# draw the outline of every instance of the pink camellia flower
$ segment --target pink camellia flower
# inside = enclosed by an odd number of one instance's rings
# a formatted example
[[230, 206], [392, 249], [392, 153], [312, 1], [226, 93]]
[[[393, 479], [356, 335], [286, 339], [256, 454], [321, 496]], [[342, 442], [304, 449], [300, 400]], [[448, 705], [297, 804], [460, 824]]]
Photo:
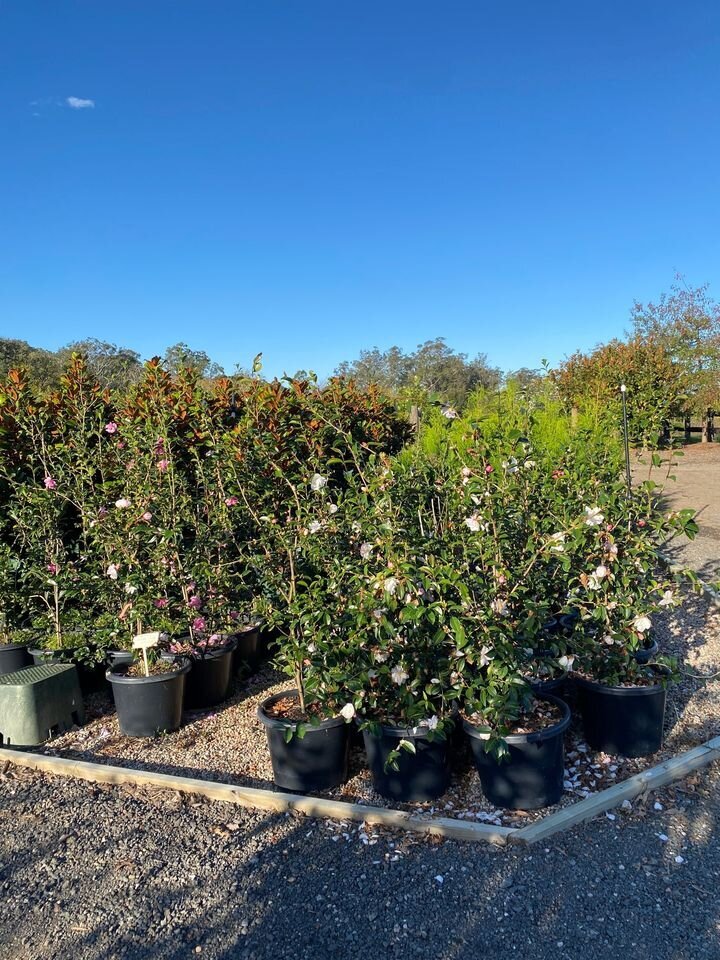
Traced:
[[118, 425], [112, 421], [105, 425], [105, 432], [111, 435], [117, 433], [118, 429]]
[[225, 499], [225, 506], [232, 507], [238, 504], [239, 500], [236, 496], [230, 496]]
[[206, 628], [206, 620], [202, 617], [196, 617], [192, 623], [193, 630], [197, 632], [203, 632]]
[[646, 525], [646, 521], [645, 521], [641, 519], [637, 521], [637, 525], [640, 527], [644, 527]]
[[234, 610], [229, 611], [229, 616], [232, 621], [236, 621], [238, 620], [240, 615], [238, 611]]
[[118, 448], [120, 449], [124, 449], [126, 445], [124, 441], [119, 441], [117, 445]]
[[98, 511], [98, 516], [99, 518], [103, 518], [108, 515], [109, 511], [106, 507], [100, 507]]
[[142, 518], [144, 521], [148, 522], [152, 519], [153, 515], [151, 512], [147, 511], [143, 513]]
[[488, 464], [485, 468], [485, 473], [489, 475], [493, 472], [494, 468], [490, 465]]
[[57, 574], [58, 570], [58, 565], [52, 562], [47, 565], [47, 569], [50, 574], [53, 575]]
[[201, 610], [203, 602], [200, 596], [194, 595], [188, 599], [188, 604], [192, 609]]
[[169, 461], [166, 459], [160, 459], [157, 464], [157, 468], [162, 472], [166, 472], [169, 466]]
[[154, 606], [158, 609], [165, 609], [168, 605], [168, 600], [165, 598], [159, 598], [153, 601]]
[[49, 475], [44, 478], [44, 485], [46, 489], [51, 490], [56, 489], [57, 485], [57, 481]]
[[158, 438], [155, 444], [155, 455], [160, 456], [165, 452], [165, 442], [163, 438]]

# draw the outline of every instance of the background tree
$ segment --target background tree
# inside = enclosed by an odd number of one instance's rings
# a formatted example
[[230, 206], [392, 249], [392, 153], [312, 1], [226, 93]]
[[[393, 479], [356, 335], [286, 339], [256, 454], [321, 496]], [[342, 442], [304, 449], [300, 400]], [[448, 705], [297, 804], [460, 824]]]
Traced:
[[457, 407], [463, 406], [469, 395], [478, 388], [495, 389], [500, 385], [501, 373], [497, 368], [489, 367], [485, 353], [468, 360], [468, 354], [457, 352], [447, 345], [443, 337], [421, 343], [413, 353], [405, 354], [397, 345], [382, 353], [377, 347], [362, 352], [357, 360], [340, 364], [336, 370], [336, 375], [353, 378], [360, 388], [364, 388], [374, 384], [392, 393], [403, 393], [409, 402], [420, 402], [429, 395], [437, 394], [443, 401]]
[[17, 339], [0, 338], [0, 377], [5, 378], [10, 370], [22, 368], [26, 370], [30, 382], [35, 386], [45, 389], [53, 387], [58, 383], [61, 369], [61, 365], [56, 354], [46, 350], [30, 346], [27, 342]]
[[84, 340], [74, 342], [59, 350], [56, 355], [63, 368], [74, 354], [82, 356], [86, 362], [88, 371], [102, 387], [114, 390], [122, 389], [137, 381], [142, 373], [142, 363], [139, 353], [92, 337]]
[[664, 423], [678, 416], [686, 403], [687, 379], [684, 369], [674, 361], [665, 347], [655, 339], [649, 340], [636, 337], [627, 342], [616, 340], [597, 347], [588, 355], [578, 351], [550, 374], [567, 408], [575, 408], [586, 413], [595, 411], [598, 417], [607, 418], [619, 424], [621, 415], [620, 384], [627, 385], [629, 430], [632, 441], [643, 446], [655, 446], [663, 431]]
[[693, 289], [682, 282], [672, 286], [670, 294], [663, 294], [657, 304], [635, 302], [632, 313], [635, 336], [648, 345], [656, 344], [663, 348], [675, 364], [683, 370], [687, 381], [686, 413], [704, 417], [708, 409], [720, 411], [720, 304], [708, 296], [708, 284]]
[[181, 341], [167, 348], [162, 359], [162, 364], [165, 370], [175, 377], [182, 368], [188, 368], [192, 370], [202, 379], [213, 379], [225, 375], [222, 367], [213, 361], [205, 351], [192, 349], [186, 344]]

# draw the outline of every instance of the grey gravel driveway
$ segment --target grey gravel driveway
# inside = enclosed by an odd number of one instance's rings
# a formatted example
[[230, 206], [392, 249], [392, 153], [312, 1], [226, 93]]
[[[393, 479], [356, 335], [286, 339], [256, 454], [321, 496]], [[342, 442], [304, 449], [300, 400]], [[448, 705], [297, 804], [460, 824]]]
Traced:
[[419, 957], [452, 960], [489, 957], [698, 960], [720, 959], [720, 846], [717, 841], [720, 770], [718, 766], [634, 805], [531, 848], [461, 844], [296, 817], [259, 814], [238, 807], [164, 793], [108, 788], [7, 768], [0, 782], [0, 956], [5, 960], [144, 958], [351, 960], [356, 958]]

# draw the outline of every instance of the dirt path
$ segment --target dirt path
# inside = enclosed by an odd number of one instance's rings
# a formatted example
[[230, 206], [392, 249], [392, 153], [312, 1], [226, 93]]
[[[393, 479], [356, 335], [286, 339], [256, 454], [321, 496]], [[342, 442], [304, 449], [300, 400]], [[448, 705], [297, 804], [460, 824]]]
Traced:
[[[665, 482], [666, 501], [669, 509], [693, 508], [698, 511], [699, 534], [694, 541], [681, 540], [670, 543], [666, 551], [674, 562], [684, 564], [695, 570], [707, 583], [720, 578], [720, 443], [690, 445], [682, 449], [684, 453], [670, 473], [677, 479], [662, 481], [667, 468], [654, 469], [651, 475], [657, 482]], [[636, 464], [633, 471], [636, 480], [647, 477], [648, 467]]]

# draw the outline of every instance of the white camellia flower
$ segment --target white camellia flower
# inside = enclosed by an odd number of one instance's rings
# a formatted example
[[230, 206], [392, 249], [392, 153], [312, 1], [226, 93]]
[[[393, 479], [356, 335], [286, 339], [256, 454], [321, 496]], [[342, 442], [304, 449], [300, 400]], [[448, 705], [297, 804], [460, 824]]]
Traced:
[[618, 554], [618, 548], [617, 544], [613, 543], [609, 543], [605, 548], [605, 554], [608, 558], [613, 559], [617, 558]]
[[111, 563], [107, 568], [106, 573], [109, 578], [114, 581], [118, 579], [118, 568], [115, 564]]
[[519, 468], [518, 469], [517, 458], [512, 457], [507, 461], [503, 461], [501, 465], [509, 474], [513, 474], [517, 472]]
[[308, 526], [308, 530], [310, 534], [315, 534], [319, 532], [323, 526], [319, 521], [315, 520], [310, 522]]
[[352, 720], [356, 712], [353, 703], [346, 703], [343, 707], [340, 712], [341, 716], [347, 721]]
[[587, 588], [589, 590], [597, 590], [601, 588], [601, 582], [594, 573], [588, 577]]
[[674, 603], [674, 596], [672, 590], [665, 590], [662, 598], [659, 602], [659, 606], [664, 607], [672, 607]]
[[443, 406], [441, 411], [442, 415], [448, 419], [454, 419], [458, 418], [458, 414], [456, 410], [451, 406]]
[[115, 503], [115, 507], [118, 509], [125, 509], [131, 507], [131, 501], [126, 498], [120, 498]]
[[373, 655], [375, 662], [379, 663], [383, 663], [387, 661], [388, 657], [387, 653], [383, 651], [375, 651]]
[[473, 532], [478, 532], [480, 529], [480, 523], [477, 517], [478, 516], [474, 514], [464, 520], [464, 524]]
[[616, 642], [615, 641], [614, 637], [610, 634], [606, 634], [602, 637], [603, 641], [606, 645], [612, 645]]
[[309, 643], [307, 647], [308, 652], [312, 654], [316, 652], [316, 645], [313, 643]]
[[490, 653], [492, 653], [492, 648], [487, 646], [483, 646], [480, 651], [480, 666], [484, 667], [489, 665], [491, 661]]
[[331, 503], [330, 503], [327, 508], [329, 513], [333, 515], [338, 512], [338, 508], [337, 504]]
[[500, 616], [509, 616], [509, 609], [507, 603], [504, 599], [500, 598], [495, 598], [491, 603], [491, 608], [493, 612]]
[[563, 553], [565, 549], [566, 534], [563, 532], [556, 532], [550, 536], [550, 551], [556, 553]]
[[369, 542], [366, 542], [361, 545], [360, 549], [360, 553], [361, 557], [365, 560], [369, 559], [372, 553], [373, 549], [373, 544]]
[[316, 492], [322, 490], [327, 484], [327, 479], [321, 475], [316, 473], [312, 477], [310, 483], [311, 489]]
[[644, 633], [651, 629], [652, 625], [650, 618], [644, 615], [642, 615], [635, 618], [633, 625], [636, 631], [640, 633]]
[[526, 469], [530, 469], [536, 466], [536, 462], [532, 460], [526, 460], [524, 464], [524, 465]]
[[569, 656], [565, 655], [559, 658], [558, 663], [563, 670], [567, 672], [571, 669], [575, 659], [576, 658], [572, 655]]
[[398, 685], [402, 685], [409, 679], [409, 675], [402, 666], [396, 665], [391, 670], [391, 680]]
[[387, 578], [384, 582], [383, 589], [392, 596], [396, 593], [398, 586], [398, 582], [397, 578], [391, 576]]
[[587, 526], [600, 526], [604, 521], [604, 516], [599, 507], [584, 507], [585, 520], [584, 521]]
[[124, 590], [126, 594], [133, 595], [137, 592], [137, 587], [129, 583], [125, 583]]
[[461, 473], [464, 478], [466, 478], [470, 477], [472, 472], [470, 468], [466, 466], [462, 468]]
[[428, 727], [431, 731], [432, 730], [436, 729], [438, 725], [439, 719], [437, 716], [433, 716], [424, 721], [424, 725]]
[[604, 565], [599, 565], [594, 572], [594, 576], [600, 580], [605, 578], [609, 576], [610, 572], [609, 568]]

